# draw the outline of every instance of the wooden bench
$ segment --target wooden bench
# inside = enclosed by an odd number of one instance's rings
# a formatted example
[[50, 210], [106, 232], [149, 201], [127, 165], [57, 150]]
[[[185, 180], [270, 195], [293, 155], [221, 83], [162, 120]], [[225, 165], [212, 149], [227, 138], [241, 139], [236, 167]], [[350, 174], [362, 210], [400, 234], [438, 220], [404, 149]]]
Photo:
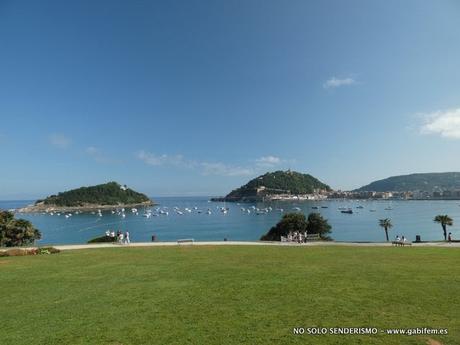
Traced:
[[321, 240], [320, 235], [318, 234], [307, 234], [306, 239], [306, 241], [312, 241]]
[[194, 239], [178, 239], [177, 242], [179, 244], [188, 243], [192, 244], [194, 243]]
[[409, 246], [413, 244], [410, 242], [396, 241], [392, 241], [392, 244], [396, 246], [402, 246], [409, 245]]

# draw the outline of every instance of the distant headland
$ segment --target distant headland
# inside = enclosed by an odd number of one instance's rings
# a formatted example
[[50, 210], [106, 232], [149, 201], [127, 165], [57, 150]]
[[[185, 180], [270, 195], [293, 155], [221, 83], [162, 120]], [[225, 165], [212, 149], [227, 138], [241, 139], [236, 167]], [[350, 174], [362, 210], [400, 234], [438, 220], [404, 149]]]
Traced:
[[127, 187], [116, 182], [110, 182], [103, 184], [79, 188], [59, 193], [56, 195], [52, 195], [42, 200], [38, 200], [32, 205], [19, 209], [19, 212], [27, 213], [53, 211], [91, 211], [101, 209], [109, 209], [129, 207], [140, 207], [154, 205], [153, 201], [144, 194], [135, 191]]
[[211, 199], [213, 201], [223, 201], [246, 202], [280, 200], [313, 200], [336, 199], [388, 199], [411, 200], [460, 200], [460, 172], [430, 173], [423, 173], [395, 176], [373, 182], [357, 189], [350, 191], [333, 190], [326, 184], [311, 175], [288, 170], [282, 171], [269, 172], [251, 180], [246, 184], [234, 190], [225, 196]]

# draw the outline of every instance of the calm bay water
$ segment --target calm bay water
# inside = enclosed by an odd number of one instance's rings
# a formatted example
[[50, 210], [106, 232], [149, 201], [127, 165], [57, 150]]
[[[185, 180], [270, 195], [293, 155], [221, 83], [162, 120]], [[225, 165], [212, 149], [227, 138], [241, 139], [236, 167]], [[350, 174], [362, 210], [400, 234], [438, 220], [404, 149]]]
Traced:
[[[406, 236], [410, 240], [415, 240], [415, 235], [421, 235], [422, 240], [442, 240], [441, 226], [432, 221], [437, 214], [447, 214], [454, 219], [454, 226], [450, 227], [454, 239], [460, 239], [460, 233], [460, 201], [341, 201], [337, 200], [323, 201], [256, 203], [247, 204], [208, 202], [208, 197], [192, 197], [174, 198], [154, 198], [161, 208], [170, 211], [168, 216], [163, 215], [147, 218], [142, 216], [144, 210], [139, 210], [139, 215], [132, 214], [130, 210], [126, 210], [126, 218], [105, 211], [102, 217], [89, 213], [74, 215], [66, 219], [63, 215], [23, 214], [17, 216], [30, 220], [42, 233], [40, 244], [58, 244], [85, 243], [90, 239], [104, 234], [107, 229], [129, 231], [133, 242], [150, 241], [153, 233], [159, 241], [173, 241], [183, 238], [193, 238], [198, 241], [210, 241], [223, 239], [249, 241], [257, 240], [269, 229], [279, 221], [283, 213], [277, 209], [282, 208], [284, 213], [293, 211], [293, 207], [299, 207], [302, 213], [307, 215], [312, 212], [319, 212], [328, 220], [332, 227], [332, 237], [338, 241], [381, 241], [385, 240], [384, 231], [377, 225], [380, 218], [390, 218], [394, 226], [390, 231], [391, 239], [397, 234]], [[32, 203], [32, 201], [0, 201], [0, 209], [18, 208]], [[248, 214], [241, 211], [241, 207], [248, 208], [252, 206], [260, 208], [272, 207], [273, 211], [259, 216], [254, 212]], [[353, 209], [354, 214], [344, 214], [340, 212], [339, 207], [349, 207]], [[193, 212], [180, 215], [173, 210], [176, 206], [182, 211], [189, 207]], [[224, 214], [217, 209], [224, 206], [229, 208], [228, 214]], [[205, 214], [208, 208], [212, 210], [212, 214]], [[311, 207], [318, 207], [317, 211]]]

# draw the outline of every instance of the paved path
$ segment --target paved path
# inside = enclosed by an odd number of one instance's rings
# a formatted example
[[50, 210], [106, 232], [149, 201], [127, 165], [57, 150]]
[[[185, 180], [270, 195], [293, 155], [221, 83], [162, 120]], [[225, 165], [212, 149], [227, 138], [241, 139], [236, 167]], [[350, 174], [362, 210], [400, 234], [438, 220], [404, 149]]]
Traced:
[[[298, 246], [306, 247], [311, 246], [342, 246], [365, 247], [389, 247], [393, 244], [384, 242], [379, 243], [373, 242], [364, 243], [354, 242], [337, 242], [333, 241], [329, 242], [321, 242], [323, 241], [305, 243], [299, 244], [295, 243], [275, 242], [265, 242], [257, 241], [253, 242], [245, 241], [204, 241], [202, 242], [185, 243], [169, 242], [135, 242], [128, 245], [112, 244], [103, 243], [99, 244], [64, 245], [56, 245], [55, 248], [62, 250], [89, 249], [96, 248], [116, 248], [121, 247], [125, 248], [132, 247], [147, 247], [170, 246], [212, 246], [229, 245], [252, 246], [283, 246], [287, 247]], [[423, 243], [413, 243], [411, 247], [437, 247], [460, 248], [460, 242], [451, 243], [441, 242], [427, 242]]]
[[[63, 245], [54, 245], [54, 247], [60, 250], [94, 249], [101, 248], [121, 248], [140, 247], [189, 246], [221, 246], [226, 245], [249, 246], [273, 246], [296, 247], [325, 246], [367, 247], [391, 247], [392, 243], [382, 242], [345, 242], [325, 241], [311, 242], [298, 244], [298, 243], [275, 242], [263, 241], [204, 241], [202, 242], [189, 242], [185, 243], [171, 242], [135, 242], [128, 245], [113, 244], [111, 243], [87, 244]], [[412, 247], [433, 247], [456, 248], [460, 248], [460, 242], [446, 243], [448, 242], [425, 242], [423, 243], [412, 243]], [[1, 248], [0, 251], [8, 250], [13, 248]], [[21, 249], [29, 249], [35, 247], [21, 247]]]

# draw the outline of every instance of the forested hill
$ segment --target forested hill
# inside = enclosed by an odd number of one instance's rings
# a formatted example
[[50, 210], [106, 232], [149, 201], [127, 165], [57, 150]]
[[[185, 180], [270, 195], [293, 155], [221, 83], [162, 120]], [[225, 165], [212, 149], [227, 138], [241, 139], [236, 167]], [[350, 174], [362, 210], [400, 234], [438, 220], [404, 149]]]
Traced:
[[415, 191], [417, 190], [430, 192], [438, 189], [445, 190], [460, 189], [460, 172], [446, 172], [444, 173], [420, 173], [405, 175], [395, 176], [373, 182], [356, 190], [357, 191], [373, 191], [377, 192], [394, 191]]
[[138, 192], [114, 182], [109, 182], [109, 183], [75, 189], [47, 197], [46, 199], [37, 201], [36, 205], [40, 204], [45, 205], [61, 207], [75, 207], [93, 205], [115, 205], [140, 204], [150, 202], [150, 199], [144, 194]]
[[277, 171], [275, 172], [267, 173], [251, 180], [246, 184], [228, 194], [224, 199], [228, 201], [233, 201], [242, 200], [246, 198], [252, 198], [261, 193], [266, 194], [310, 194], [316, 189], [331, 190], [331, 188], [314, 177], [310, 175], [292, 171]]

